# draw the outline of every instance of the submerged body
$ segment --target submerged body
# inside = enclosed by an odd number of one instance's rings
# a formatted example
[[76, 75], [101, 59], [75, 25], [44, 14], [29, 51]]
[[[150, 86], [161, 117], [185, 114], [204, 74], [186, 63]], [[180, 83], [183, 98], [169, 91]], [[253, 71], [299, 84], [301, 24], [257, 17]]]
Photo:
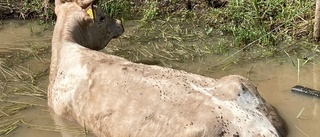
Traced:
[[[285, 136], [286, 132], [285, 128], [285, 124], [274, 108], [267, 104], [259, 94], [255, 86], [247, 79], [240, 76], [233, 75], [224, 77], [220, 79], [215, 79], [168, 68], [133, 63], [123, 58], [106, 54], [86, 48], [92, 45], [80, 42], [74, 37], [81, 37], [85, 34], [74, 34], [73, 30], [82, 29], [87, 20], [78, 19], [78, 14], [83, 12], [79, 6], [72, 2], [66, 2], [59, 5], [57, 25], [54, 30], [53, 43], [53, 52], [50, 75], [50, 82], [48, 90], [48, 105], [56, 114], [78, 122], [80, 124], [93, 131], [94, 134], [100, 137], [116, 137], [137, 136], [160, 137], [165, 136], [188, 137], [207, 136], [214, 137], [219, 136], [264, 137], [272, 137]], [[67, 23], [76, 24], [70, 28], [61, 26], [71, 26]], [[84, 19], [88, 15], [83, 15]], [[67, 19], [73, 21], [65, 21]], [[63, 33], [66, 31], [71, 33]], [[110, 42], [110, 38], [106, 43]]]

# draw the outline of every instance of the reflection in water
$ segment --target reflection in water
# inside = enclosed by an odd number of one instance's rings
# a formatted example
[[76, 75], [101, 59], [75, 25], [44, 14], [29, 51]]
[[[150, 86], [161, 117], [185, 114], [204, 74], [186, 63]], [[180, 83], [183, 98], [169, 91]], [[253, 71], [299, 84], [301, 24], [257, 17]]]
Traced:
[[[0, 66], [1, 68], [8, 56], [10, 63], [14, 65], [9, 67], [16, 70], [14, 76], [18, 75], [17, 78], [11, 77], [8, 72], [5, 79], [0, 73], [0, 111], [9, 112], [3, 109], [7, 105], [18, 103], [27, 104], [25, 108], [14, 114], [6, 116], [0, 112], [0, 118], [5, 118], [7, 120], [19, 120], [24, 122], [19, 122], [19, 128], [9, 135], [15, 137], [42, 137], [77, 136], [75, 137], [87, 136], [85, 129], [72, 122], [57, 117], [51, 114], [46, 105], [46, 98], [37, 94], [22, 95], [11, 91], [22, 90], [31, 90], [25, 84], [30, 84], [39, 88], [43, 95], [45, 95], [48, 81], [48, 71], [50, 59], [50, 48], [42, 49], [47, 51], [42, 54], [36, 54], [33, 50], [39, 50], [38, 46], [45, 45], [50, 45], [52, 31], [44, 31], [44, 34], [34, 32], [40, 28], [33, 28], [33, 33], [38, 35], [30, 35], [30, 30], [34, 24], [30, 23], [14, 24], [9, 23], [0, 30], [0, 60]], [[239, 63], [235, 65], [223, 65], [223, 67], [212, 67], [212, 65], [216, 65], [220, 59], [225, 57], [208, 56], [199, 61], [188, 63], [176, 63], [164, 62], [171, 66], [178, 66], [177, 69], [184, 69], [191, 72], [216, 78], [231, 74], [238, 74], [246, 77], [253, 81], [257, 86], [260, 93], [265, 99], [277, 108], [279, 112], [288, 124], [290, 137], [317, 136], [320, 134], [320, 114], [319, 105], [320, 99], [290, 92], [292, 86], [299, 84], [315, 89], [320, 89], [320, 67], [313, 64], [320, 64], [318, 62], [301, 65], [299, 69], [289, 61], [267, 60], [245, 63]], [[137, 29], [134, 25], [125, 27], [127, 30], [125, 35], [134, 35], [127, 32], [133, 32]], [[117, 41], [111, 41], [108, 51], [112, 45], [115, 47], [126, 43], [121, 43]], [[14, 59], [25, 54], [32, 55], [25, 58], [18, 60]], [[10, 51], [11, 47], [13, 49], [20, 49], [19, 53], [15, 50]], [[0, 127], [4, 124], [0, 119]], [[28, 78], [30, 83], [25, 83]], [[125, 41], [123, 37], [119, 41]], [[10, 52], [14, 53], [6, 55]], [[0, 72], [5, 72], [1, 69]]]

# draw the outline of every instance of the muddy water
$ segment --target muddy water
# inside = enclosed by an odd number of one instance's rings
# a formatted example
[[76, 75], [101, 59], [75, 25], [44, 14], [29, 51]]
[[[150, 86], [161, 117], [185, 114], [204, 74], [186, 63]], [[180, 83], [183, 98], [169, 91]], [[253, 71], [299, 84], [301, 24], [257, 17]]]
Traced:
[[300, 66], [300, 70], [288, 60], [285, 62], [280, 63], [278, 59], [270, 59], [266, 60], [257, 61], [250, 63], [240, 64], [229, 66], [226, 70], [218, 69], [213, 70], [206, 68], [206, 65], [199, 63], [195, 66], [191, 66], [190, 70], [194, 72], [200, 72], [209, 76], [218, 78], [230, 74], [238, 74], [247, 77], [257, 86], [260, 93], [269, 103], [276, 107], [281, 115], [288, 124], [289, 132], [289, 137], [302, 137], [306, 136], [315, 137], [320, 135], [320, 99], [299, 94], [293, 93], [289, 90], [296, 85], [303, 85], [315, 89], [320, 89], [320, 65], [311, 64]]
[[[0, 105], [0, 136], [25, 137], [41, 137], [45, 136], [49, 137], [70, 136], [74, 137], [83, 136], [92, 136], [90, 133], [76, 124], [67, 120], [61, 119], [50, 113], [46, 105], [46, 90], [48, 82], [48, 71], [50, 60], [50, 48], [52, 29], [38, 25], [34, 22], [12, 21], [5, 21], [0, 28]], [[293, 93], [290, 90], [292, 86], [299, 84], [307, 86], [316, 89], [320, 89], [320, 62], [311, 62], [305, 65], [300, 60], [300, 66], [299, 70], [288, 58], [283, 58], [252, 61], [245, 61], [233, 63], [232, 59], [225, 61], [223, 65], [214, 66], [227, 57], [208, 54], [194, 61], [184, 61], [185, 63], [170, 61], [163, 58], [164, 62], [169, 66], [174, 66], [179, 69], [183, 69], [187, 71], [216, 78], [231, 74], [238, 74], [246, 77], [253, 81], [257, 86], [260, 93], [266, 100], [277, 108], [288, 125], [290, 137], [302, 137], [307, 136], [314, 137], [320, 135], [320, 99]], [[128, 22], [125, 27], [127, 32], [117, 40], [113, 40], [108, 48], [102, 52], [109, 52], [113, 50], [112, 48], [127, 46], [133, 43], [127, 42], [130, 35], [135, 35], [138, 28], [132, 23]], [[13, 124], [18, 126], [11, 132], [7, 132], [9, 135], [1, 135], [3, 126]], [[18, 110], [13, 113], [11, 107]], [[293, 60], [294, 64], [298, 64], [297, 61]], [[137, 57], [138, 58], [147, 58], [142, 56]]]

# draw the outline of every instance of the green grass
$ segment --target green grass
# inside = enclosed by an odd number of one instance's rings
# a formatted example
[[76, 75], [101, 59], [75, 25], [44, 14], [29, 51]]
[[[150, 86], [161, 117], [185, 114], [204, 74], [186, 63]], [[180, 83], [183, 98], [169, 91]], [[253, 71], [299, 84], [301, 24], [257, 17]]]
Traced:
[[[317, 54], [318, 46], [312, 41], [312, 36], [315, 2], [311, 0], [237, 0], [229, 1], [227, 7], [215, 9], [207, 6], [204, 0], [200, 1], [193, 1], [194, 8], [190, 11], [185, 8], [185, 3], [177, 0], [168, 1], [164, 0], [150, 0], [146, 1], [142, 0], [131, 1], [123, 0], [113, 0], [109, 1], [99, 1], [98, 4], [100, 6], [113, 17], [120, 18], [124, 21], [134, 19], [140, 21], [140, 25], [142, 30], [154, 37], [159, 33], [165, 37], [183, 42], [191, 38], [184, 34], [179, 34], [175, 36], [169, 36], [172, 34], [170, 29], [180, 29], [182, 30], [200, 27], [208, 37], [221, 37], [213, 35], [220, 33], [222, 37], [230, 37], [229, 42], [224, 42], [224, 44], [214, 45], [198, 45], [194, 50], [205, 49], [212, 49], [209, 52], [216, 54], [227, 54], [233, 50], [240, 50], [244, 52], [257, 51], [261, 53], [260, 57], [273, 57], [280, 54], [285, 55], [284, 50], [290, 54], [296, 54], [301, 58], [308, 55], [311, 52]], [[48, 19], [54, 19], [53, 10], [54, 5], [49, 6], [49, 8], [43, 8], [41, 2], [44, 0], [29, 0], [21, 2], [23, 6], [22, 10], [25, 15], [33, 16], [39, 18], [44, 22]], [[157, 22], [170, 22], [172, 26], [166, 25], [161, 30], [157, 29]], [[144, 40], [155, 40], [158, 38], [146, 38]], [[188, 48], [185, 44], [181, 46]], [[167, 48], [171, 48], [169, 45]]]
[[21, 7], [20, 13], [20, 17], [24, 19], [30, 19], [38, 18], [40, 19], [40, 23], [42, 23], [42, 24], [50, 22], [54, 20], [55, 18], [53, 5], [49, 3], [44, 3], [43, 1], [45, 0], [23, 0], [18, 3]]
[[273, 53], [279, 52], [284, 48], [278, 47], [282, 44], [287, 43], [294, 43], [295, 41], [303, 39], [310, 40], [312, 36], [312, 20], [314, 5], [314, 1], [309, 0], [307, 1], [301, 1], [292, 0], [288, 1], [284, 0], [252, 0], [248, 1], [239, 0], [231, 1], [227, 7], [222, 9], [213, 9], [211, 13], [212, 17], [204, 20], [214, 20], [208, 23], [233, 36], [235, 44], [240, 47], [243, 47], [254, 41], [256, 41], [252, 46], [264, 48]]
[[110, 16], [115, 17], [131, 18], [132, 17], [133, 5], [131, 1], [125, 0], [111, 0], [109, 1], [99, 1], [98, 4], [100, 7], [108, 13], [109, 13]]
[[143, 18], [141, 20], [144, 22], [150, 20], [154, 20], [157, 16], [158, 18], [158, 14], [159, 10], [157, 4], [159, 3], [156, 1], [149, 1], [145, 4], [147, 5], [146, 8], [143, 9]]

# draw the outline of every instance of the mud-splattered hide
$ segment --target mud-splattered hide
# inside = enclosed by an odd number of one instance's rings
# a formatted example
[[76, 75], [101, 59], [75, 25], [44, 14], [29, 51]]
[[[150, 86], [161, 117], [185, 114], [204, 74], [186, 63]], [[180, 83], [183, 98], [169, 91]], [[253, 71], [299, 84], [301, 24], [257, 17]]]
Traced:
[[97, 20], [93, 23], [86, 13], [85, 8], [74, 2], [63, 2], [56, 9], [57, 19], [52, 42], [52, 57], [50, 77], [50, 84], [48, 90], [48, 106], [58, 115], [76, 121], [81, 125], [93, 131], [94, 134], [100, 137], [117, 137], [136, 136], [161, 137], [165, 136], [176, 137], [201, 137], [205, 136], [212, 137], [228, 136], [253, 137], [277, 137], [286, 135], [285, 124], [274, 108], [269, 105], [259, 94], [255, 86], [246, 78], [235, 75], [227, 76], [220, 79], [215, 79], [178, 70], [156, 66], [133, 63], [123, 58], [102, 53], [91, 49], [97, 49], [91, 47], [104, 47], [113, 38], [122, 34], [123, 30], [119, 22], [106, 16], [101, 22], [98, 18], [104, 14], [97, 16]]

